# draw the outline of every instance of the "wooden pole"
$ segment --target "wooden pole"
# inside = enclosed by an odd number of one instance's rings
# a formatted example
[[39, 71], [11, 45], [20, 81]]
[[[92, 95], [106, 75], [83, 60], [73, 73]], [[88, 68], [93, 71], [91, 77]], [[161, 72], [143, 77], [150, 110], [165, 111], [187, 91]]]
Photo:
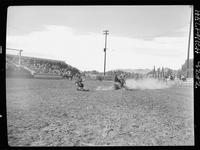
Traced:
[[191, 5], [191, 11], [190, 24], [189, 33], [188, 46], [187, 59], [187, 79], [189, 76], [189, 58], [190, 46], [190, 42], [191, 32], [192, 20], [192, 16], [193, 12], [192, 14], [193, 10], [192, 12], [193, 7]]
[[109, 33], [108, 32], [110, 31], [106, 30], [104, 31], [105, 37], [105, 42], [104, 55], [104, 77], [105, 79], [106, 66], [106, 56], [107, 42], [107, 36]]

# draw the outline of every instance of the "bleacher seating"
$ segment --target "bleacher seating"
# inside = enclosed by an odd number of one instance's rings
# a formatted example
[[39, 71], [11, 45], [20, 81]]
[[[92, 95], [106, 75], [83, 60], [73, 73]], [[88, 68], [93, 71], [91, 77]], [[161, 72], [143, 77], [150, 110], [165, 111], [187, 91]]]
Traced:
[[[19, 70], [26, 70], [30, 72], [32, 73], [30, 74], [48, 74], [64, 76], [65, 75], [66, 77], [66, 74], [73, 75], [80, 72], [78, 69], [71, 66], [67, 64], [63, 61], [52, 60], [48, 59], [36, 58], [31, 57], [21, 56], [21, 68], [24, 68]], [[6, 54], [6, 71], [16, 71], [20, 69], [16, 69], [20, 66], [18, 66], [19, 62], [19, 57], [15, 55]]]
[[9, 77], [24, 77], [28, 78], [32, 77], [32, 74], [26, 69], [24, 69], [24, 68], [17, 65], [13, 63], [6, 63], [6, 76]]

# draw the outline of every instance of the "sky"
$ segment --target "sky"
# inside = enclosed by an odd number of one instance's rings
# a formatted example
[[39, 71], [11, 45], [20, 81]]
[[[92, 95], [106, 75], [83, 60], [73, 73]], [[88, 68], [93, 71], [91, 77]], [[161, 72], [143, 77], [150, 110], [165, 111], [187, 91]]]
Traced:
[[[105, 36], [103, 33], [104, 30], [110, 30], [107, 39], [106, 70], [123, 69], [152, 69], [153, 66], [160, 67], [168, 67], [174, 69], [180, 69], [187, 57], [188, 44], [191, 7], [188, 5], [159, 5], [155, 6], [151, 5], [138, 6], [11, 6], [8, 8], [7, 23], [7, 31], [6, 48], [23, 49], [22, 55], [27, 56], [52, 59], [57, 60], [62, 60], [82, 71], [95, 70], [103, 72], [104, 66], [104, 56]], [[193, 58], [193, 39], [191, 37], [190, 54], [190, 58]], [[8, 50], [5, 52], [12, 54], [17, 52]], [[193, 37], [193, 31], [191, 36]]]

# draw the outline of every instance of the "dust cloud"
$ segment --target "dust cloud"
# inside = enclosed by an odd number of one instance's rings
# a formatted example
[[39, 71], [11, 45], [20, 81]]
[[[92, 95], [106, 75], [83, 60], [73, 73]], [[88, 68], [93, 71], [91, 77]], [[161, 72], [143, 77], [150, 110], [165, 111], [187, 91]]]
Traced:
[[128, 87], [130, 89], [159, 89], [168, 88], [173, 85], [173, 83], [165, 82], [161, 80], [160, 81], [155, 79], [147, 78], [145, 79], [136, 80], [134, 79], [127, 79], [126, 82], [126, 87]]
[[98, 86], [96, 90], [103, 90], [101, 91], [113, 90], [114, 89], [113, 86], [106, 86], [108, 87], [104, 86]]
[[[169, 81], [171, 80], [166, 81], [150, 78], [146, 78], [137, 80], [133, 79], [127, 79], [126, 81], [125, 88], [131, 90], [138, 89], [142, 90], [147, 89], [162, 89], [171, 87], [175, 85], [178, 85], [178, 83], [174, 81]], [[112, 86], [99, 86], [95, 89], [98, 91], [103, 91], [114, 90], [114, 85]]]

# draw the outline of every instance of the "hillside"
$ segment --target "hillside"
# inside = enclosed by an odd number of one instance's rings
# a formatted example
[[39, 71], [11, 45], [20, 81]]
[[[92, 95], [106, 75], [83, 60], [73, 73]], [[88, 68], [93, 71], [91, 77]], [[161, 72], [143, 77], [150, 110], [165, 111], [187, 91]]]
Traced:
[[145, 68], [147, 69], [116, 69], [118, 70], [131, 73], [145, 74], [146, 74], [152, 70]]

